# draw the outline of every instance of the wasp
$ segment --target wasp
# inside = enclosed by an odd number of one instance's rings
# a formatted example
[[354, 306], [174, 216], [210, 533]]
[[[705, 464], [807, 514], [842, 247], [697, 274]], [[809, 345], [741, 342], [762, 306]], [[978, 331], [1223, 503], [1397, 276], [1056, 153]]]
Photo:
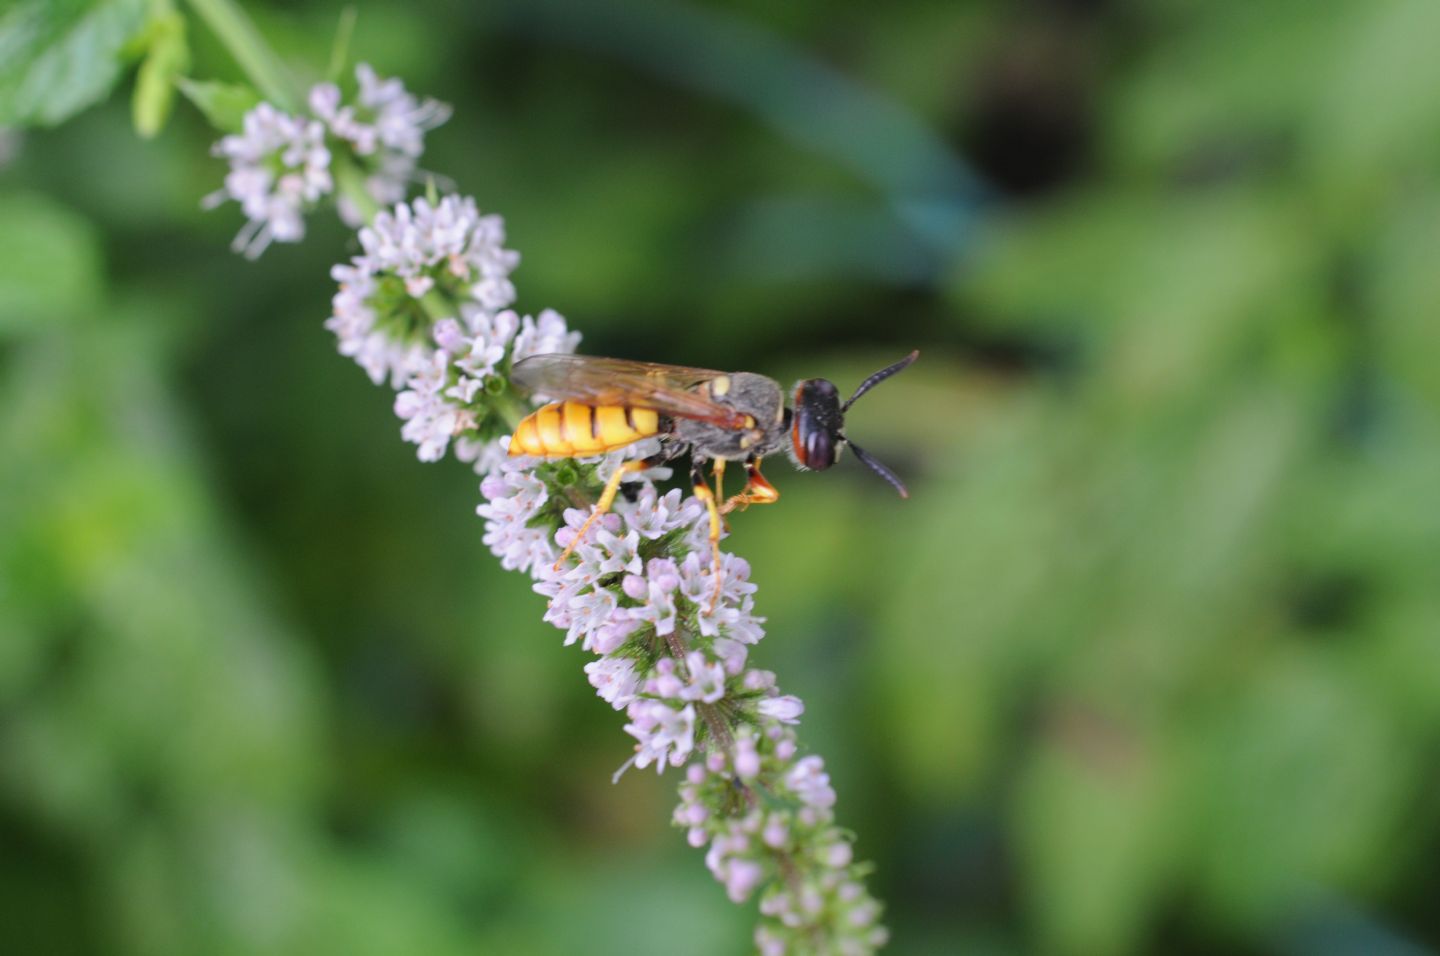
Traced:
[[[844, 432], [844, 416], [855, 401], [880, 382], [905, 369], [918, 358], [918, 350], [867, 377], [842, 405], [836, 385], [821, 377], [797, 382], [788, 405], [779, 382], [762, 375], [567, 354], [541, 354], [521, 360], [512, 369], [512, 381], [523, 389], [553, 400], [519, 422], [509, 446], [509, 454], [555, 459], [597, 455], [658, 435], [662, 449], [651, 457], [624, 462], [609, 479], [593, 511], [554, 566], [557, 571], [596, 520], [610, 510], [624, 476], [669, 462], [689, 452], [693, 492], [705, 503], [709, 518], [709, 536], [718, 592], [721, 582], [718, 544], [723, 526], [722, 517], [739, 507], [777, 502], [779, 493], [760, 471], [763, 458], [784, 451], [800, 470], [824, 471], [837, 463], [845, 446], [905, 498], [909, 493], [892, 470], [851, 441]], [[726, 500], [722, 493], [726, 463], [744, 461], [748, 480], [742, 491]], [[704, 465], [712, 463], [715, 487], [712, 492], [704, 473]]]

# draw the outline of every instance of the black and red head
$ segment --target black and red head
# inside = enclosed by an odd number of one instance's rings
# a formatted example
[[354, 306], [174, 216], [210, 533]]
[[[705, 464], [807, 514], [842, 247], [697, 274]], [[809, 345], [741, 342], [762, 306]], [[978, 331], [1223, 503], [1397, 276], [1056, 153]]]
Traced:
[[864, 394], [880, 382], [906, 368], [918, 358], [918, 350], [898, 362], [873, 374], [863, 381], [850, 398], [842, 404], [836, 386], [826, 379], [809, 379], [800, 381], [795, 388], [790, 431], [793, 457], [800, 467], [811, 470], [825, 470], [837, 462], [847, 444], [860, 460], [894, 487], [902, 497], [908, 497], [908, 492], [899, 478], [884, 465], [853, 442], [844, 434], [844, 417], [849, 408]]

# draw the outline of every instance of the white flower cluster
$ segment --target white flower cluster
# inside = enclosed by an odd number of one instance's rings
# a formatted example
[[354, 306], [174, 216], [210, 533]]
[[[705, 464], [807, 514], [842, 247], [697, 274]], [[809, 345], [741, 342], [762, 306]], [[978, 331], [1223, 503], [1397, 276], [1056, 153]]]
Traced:
[[222, 189], [203, 200], [207, 209], [232, 198], [239, 203], [247, 220], [231, 247], [249, 258], [257, 258], [272, 241], [297, 242], [305, 235], [303, 215], [334, 188], [331, 172], [331, 154], [325, 143], [324, 127], [320, 122], [290, 116], [263, 102], [244, 115], [242, 133], [225, 136], [214, 146], [214, 153], [227, 159], [231, 165]]
[[[256, 258], [273, 242], [298, 242], [305, 236], [304, 216], [335, 189], [332, 161], [337, 151], [343, 151], [365, 176], [367, 190], [376, 202], [389, 205], [404, 198], [408, 184], [416, 177], [416, 163], [423, 150], [424, 133], [447, 120], [450, 108], [433, 100], [418, 101], [397, 79], [381, 79], [367, 63], [356, 66], [358, 90], [354, 103], [345, 103], [339, 86], [327, 83], [314, 86], [307, 97], [310, 116], [296, 116], [281, 111], [263, 102], [245, 114], [241, 132], [223, 137], [214, 147], [214, 154], [228, 160], [230, 167], [222, 189], [205, 198], [207, 209], [230, 199], [239, 203], [247, 221], [232, 246], [249, 258]], [[346, 224], [357, 226], [362, 220], [354, 206], [344, 199], [337, 205]]]
[[[732, 900], [741, 903], [764, 885], [760, 911], [769, 919], [756, 930], [756, 945], [766, 956], [788, 953], [867, 954], [886, 942], [879, 906], [865, 891], [849, 840], [834, 824], [835, 793], [819, 756], [800, 757], [792, 726], [804, 711], [800, 699], [779, 693], [772, 673], [747, 666], [748, 649], [764, 636], [763, 619], [755, 615], [747, 562], [722, 552], [720, 599], [711, 602], [716, 580], [708, 561], [707, 514], [701, 502], [676, 490], [662, 495], [645, 479], [633, 501], [621, 501], [589, 530], [566, 568], [551, 570], [560, 548], [570, 544], [589, 512], [570, 507], [556, 525], [551, 494], [528, 460], [520, 459], [502, 466], [482, 483], [485, 540], [505, 565], [536, 577], [535, 590], [551, 599], [544, 618], [566, 632], [565, 641], [597, 655], [584, 669], [600, 697], [629, 718], [624, 728], [637, 742], [628, 766], [688, 766], [674, 818], [696, 848], [709, 845], [705, 862]], [[732, 804], [737, 791], [746, 794], [751, 809], [739, 815], [716, 812]]]
[[[334, 136], [348, 143], [354, 154], [363, 160], [367, 174], [367, 190], [379, 204], [389, 205], [404, 199], [408, 184], [415, 178], [418, 158], [422, 155], [424, 133], [446, 122], [451, 113], [450, 106], [431, 99], [419, 100], [397, 79], [382, 79], [368, 64], [362, 63], [355, 68], [358, 90], [354, 103], [346, 103], [338, 86], [328, 83], [312, 87], [308, 100], [311, 111], [324, 122]], [[344, 221], [351, 226], [360, 226], [363, 217], [342, 197], [338, 207]]]
[[[747, 561], [722, 553], [720, 595], [714, 601], [715, 571], [700, 556], [708, 553], [706, 509], [697, 498], [682, 498], [679, 489], [660, 495], [650, 481], [642, 480], [634, 502], [620, 501], [575, 548], [570, 563], [558, 572], [551, 567], [559, 548], [570, 544], [589, 512], [567, 507], [552, 545], [541, 517], [550, 497], [521, 459], [487, 478], [480, 488], [488, 500], [477, 510], [486, 520], [485, 540], [506, 567], [527, 571], [537, 579], [534, 590], [550, 598], [544, 619], [566, 631], [565, 644], [577, 643], [600, 658], [585, 668], [599, 695], [630, 718], [625, 730], [637, 739], [634, 766], [681, 766], [693, 752], [697, 704], [714, 704], [726, 697], [732, 678], [738, 691], [752, 695], [764, 690], [763, 710], [792, 720], [799, 713], [799, 700], [778, 696], [756, 671], [746, 670], [748, 647], [763, 638], [763, 618], [756, 617]], [[636, 655], [640, 645], [664, 645], [683, 630], [697, 642], [680, 660], [668, 655], [646, 662]]]
[[[537, 319], [506, 310], [494, 315], [469, 303], [461, 306], [461, 319], [445, 318], [435, 323], [431, 332], [436, 347], [408, 377], [394, 404], [395, 413], [403, 420], [402, 437], [418, 446], [417, 454], [421, 461], [436, 461], [443, 456], [453, 436], [472, 430], [478, 424], [475, 402], [503, 359], [512, 362], [543, 351], [573, 351], [580, 334], [568, 332], [563, 317], [547, 309]], [[372, 379], [389, 371], [392, 375], [409, 367], [410, 355], [402, 353], [398, 363], [375, 362], [374, 357], [387, 355], [382, 349], [368, 354], [361, 348], [356, 359], [371, 372]], [[484, 474], [497, 465], [495, 453], [485, 454], [483, 448], [474, 450], [477, 471]], [[347, 347], [342, 336], [341, 351]]]
[[481, 483], [480, 489], [487, 502], [477, 507], [477, 513], [485, 520], [484, 543], [499, 557], [503, 568], [533, 573], [555, 561], [556, 553], [551, 541], [552, 532], [547, 528], [531, 524], [549, 500], [548, 488], [529, 468], [519, 467], [517, 459], [504, 459]]
[[[340, 353], [354, 359], [378, 385], [388, 378], [393, 386], [429, 398], [444, 397], [467, 403], [509, 350], [519, 355], [572, 350], [579, 339], [555, 312], [542, 313], [538, 320], [502, 311], [515, 300], [515, 290], [508, 276], [518, 263], [518, 254], [504, 247], [504, 222], [498, 215], [481, 215], [470, 197], [447, 196], [434, 204], [423, 198], [378, 213], [373, 223], [358, 232], [362, 253], [331, 270], [339, 285], [326, 326], [338, 336]], [[423, 299], [434, 292], [443, 293], [442, 306], [447, 311], [459, 302], [458, 315], [434, 321]], [[449, 393], [448, 370], [452, 361], [465, 379], [458, 392]], [[406, 399], [407, 421], [427, 405]]]
[[361, 254], [331, 269], [338, 286], [326, 327], [337, 335], [339, 352], [355, 360], [377, 385], [387, 381], [398, 391], [393, 410], [403, 420], [402, 437], [416, 445], [420, 460], [438, 461], [454, 442], [457, 457], [473, 463], [478, 474], [489, 474], [502, 466], [506, 454], [494, 435], [476, 432], [485, 424], [487, 389], [507, 390], [503, 375], [514, 362], [536, 354], [573, 351], [580, 338], [553, 309], [525, 317], [507, 308], [516, 298], [510, 274], [518, 264], [518, 254], [504, 247], [504, 222], [498, 215], [482, 215], [470, 197], [447, 196], [435, 203], [423, 198], [377, 213], [374, 222], [358, 231]]

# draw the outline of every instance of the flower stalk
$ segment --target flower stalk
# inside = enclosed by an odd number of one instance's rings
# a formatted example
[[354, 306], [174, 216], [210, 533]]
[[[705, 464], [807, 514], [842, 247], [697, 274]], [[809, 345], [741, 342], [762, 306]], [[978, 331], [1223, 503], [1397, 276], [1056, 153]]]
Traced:
[[863, 887], [868, 867], [853, 861], [852, 837], [834, 824], [835, 793], [820, 757], [801, 753], [795, 731], [804, 704], [779, 690], [774, 674], [749, 664], [750, 649], [765, 636], [747, 561], [723, 551], [713, 567], [706, 509], [698, 499], [659, 486], [671, 473], [664, 467], [626, 474], [627, 494], [578, 541], [576, 537], [606, 481], [625, 460], [653, 456], [660, 442], [653, 438], [597, 458], [553, 461], [510, 456], [508, 438], [540, 399], [519, 393], [508, 377], [514, 364], [531, 355], [574, 351], [580, 338], [554, 310], [520, 315], [511, 278], [520, 256], [505, 246], [504, 222], [466, 197], [446, 195], [405, 200], [427, 132], [446, 118], [449, 109], [359, 65], [353, 93], [322, 83], [304, 97], [290, 96], [277, 60], [230, 0], [191, 0], [270, 99], [246, 115], [244, 132], [226, 137], [216, 148], [232, 165], [219, 198], [239, 201], [248, 219], [237, 246], [256, 257], [273, 241], [299, 241], [305, 217], [329, 201], [356, 227], [360, 253], [331, 269], [337, 287], [326, 327], [375, 384], [392, 386], [402, 434], [423, 462], [451, 455], [471, 466], [479, 480], [484, 540], [506, 568], [526, 573], [547, 603], [543, 616], [593, 657], [583, 669], [599, 696], [625, 717], [634, 752], [621, 768], [684, 768], [673, 820], [736, 904], [758, 896], [761, 921], [753, 937], [759, 953], [865, 956], [886, 942], [879, 906]]
[[360, 218], [367, 223], [372, 222], [377, 214], [381, 211], [381, 206], [367, 188], [364, 175], [358, 166], [352, 162], [342, 158], [335, 162], [335, 180], [340, 196], [353, 206]]

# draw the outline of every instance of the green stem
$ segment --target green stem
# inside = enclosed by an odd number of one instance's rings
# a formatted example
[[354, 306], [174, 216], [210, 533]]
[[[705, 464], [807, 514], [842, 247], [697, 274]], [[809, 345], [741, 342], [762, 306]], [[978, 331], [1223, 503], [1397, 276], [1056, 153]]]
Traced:
[[504, 392], [491, 398], [491, 404], [504, 420], [512, 432], [516, 429], [521, 421], [535, 410], [523, 400], [513, 391], [513, 387], [508, 387]]
[[338, 83], [348, 61], [349, 51], [358, 15], [355, 6], [348, 6], [342, 9], [331, 53], [331, 57], [326, 76], [329, 82]]
[[[350, 158], [335, 152], [332, 156], [332, 169], [338, 190], [355, 208], [367, 223], [373, 221], [380, 207], [367, 188], [364, 173]], [[439, 318], [432, 313], [432, 318]]]
[[302, 97], [279, 57], [270, 47], [245, 12], [232, 0], [188, 0], [189, 4], [208, 25], [262, 95], [280, 109], [293, 113], [298, 110]]
[[421, 296], [421, 305], [433, 323], [446, 318], [459, 318], [459, 309], [446, 295], [437, 289], [433, 288]]

